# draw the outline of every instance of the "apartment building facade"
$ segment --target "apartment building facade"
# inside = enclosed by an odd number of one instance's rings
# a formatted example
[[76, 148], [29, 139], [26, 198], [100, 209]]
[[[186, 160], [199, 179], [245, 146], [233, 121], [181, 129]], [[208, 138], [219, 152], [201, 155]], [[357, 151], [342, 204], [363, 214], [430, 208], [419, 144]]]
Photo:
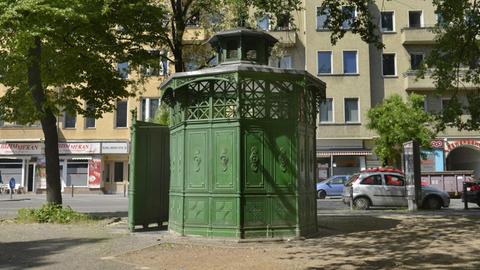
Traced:
[[[323, 25], [326, 18], [318, 11], [322, 1], [304, 1], [305, 7], [302, 16], [296, 17], [299, 22], [299, 40], [305, 49], [305, 69], [318, 76], [327, 83], [327, 101], [319, 107], [319, 122], [317, 132], [317, 152], [319, 175], [325, 177], [336, 174], [349, 174], [364, 168], [380, 166], [380, 162], [373, 152], [375, 134], [366, 128], [368, 109], [378, 104], [391, 95], [398, 94], [404, 97], [414, 92], [425, 96], [425, 110], [438, 112], [449, 99], [448, 95], [438, 97], [432, 78], [417, 79], [415, 75], [425, 56], [430, 52], [435, 41], [435, 37], [431, 30], [440, 18], [436, 13], [432, 1], [400, 0], [396, 1], [378, 1], [370, 7], [377, 21], [385, 48], [380, 50], [363, 42], [360, 37], [349, 32], [333, 47], [330, 42], [330, 32]], [[463, 170], [475, 170], [478, 178], [480, 174], [480, 137], [478, 132], [468, 132], [448, 129], [443, 133], [439, 134], [437, 139], [432, 142], [433, 151], [427, 152], [427, 159], [422, 161], [422, 171]], [[345, 11], [353, 16], [357, 15], [355, 10], [345, 6]], [[346, 30], [350, 27], [347, 20], [343, 26]], [[461, 94], [461, 99], [465, 102], [465, 96]]]
[[[381, 50], [363, 42], [360, 37], [349, 32], [333, 47], [330, 42], [330, 31], [322, 27], [325, 17], [319, 13], [320, 0], [304, 0], [304, 9], [293, 14], [296, 28], [292, 30], [286, 25], [270, 25], [268, 18], [258, 18], [257, 27], [269, 32], [280, 41], [281, 54], [271, 58], [270, 65], [285, 68], [305, 69], [327, 83], [327, 101], [320, 105], [317, 133], [317, 153], [318, 175], [322, 178], [338, 174], [349, 174], [368, 167], [381, 166], [380, 162], [373, 152], [375, 133], [366, 128], [368, 110], [392, 94], [399, 94], [405, 97], [412, 92], [426, 95], [425, 109], [438, 112], [448, 100], [448, 96], [437, 96], [433, 82], [428, 76], [424, 79], [416, 79], [415, 72], [434, 44], [434, 35], [430, 30], [438, 19], [431, 1], [400, 0], [396, 1], [379, 1], [370, 7], [380, 27], [385, 48]], [[147, 120], [153, 117], [160, 101], [158, 86], [168, 72], [165, 67], [161, 71], [149, 68], [144, 75], [149, 76], [144, 91], [134, 98], [118, 102], [116, 111], [96, 120], [64, 114], [58, 116], [58, 131], [60, 136], [61, 172], [64, 191], [73, 185], [78, 189], [110, 193], [123, 192], [128, 182], [128, 169], [130, 110], [137, 109], [139, 120]], [[20, 126], [0, 121], [0, 173], [3, 180], [14, 177], [25, 190], [41, 192], [45, 187], [45, 162], [43, 152], [43, 134], [39, 126]], [[427, 153], [428, 158], [422, 162], [422, 170], [427, 171], [436, 171], [474, 169], [478, 177], [480, 173], [480, 136], [478, 132], [460, 132], [454, 129], [448, 129], [432, 142], [433, 151]], [[206, 32], [199, 29], [193, 29], [183, 38], [195, 42], [207, 39]], [[346, 10], [356, 17], [355, 10]], [[0, 96], [4, 89], [0, 85]], [[348, 29], [348, 21], [344, 27]]]

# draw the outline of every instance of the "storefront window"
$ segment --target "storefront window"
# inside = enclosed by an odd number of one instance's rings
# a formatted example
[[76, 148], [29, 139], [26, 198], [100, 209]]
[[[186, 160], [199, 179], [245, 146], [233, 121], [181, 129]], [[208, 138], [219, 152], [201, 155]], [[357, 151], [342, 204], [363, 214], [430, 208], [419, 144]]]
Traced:
[[68, 161], [67, 166], [67, 179], [65, 184], [68, 186], [82, 186], [80, 187], [88, 186], [88, 161], [81, 161], [71, 160], [73, 161]]
[[114, 165], [114, 181], [117, 182], [123, 182], [124, 178], [123, 171], [124, 163], [122, 162], [115, 162]]

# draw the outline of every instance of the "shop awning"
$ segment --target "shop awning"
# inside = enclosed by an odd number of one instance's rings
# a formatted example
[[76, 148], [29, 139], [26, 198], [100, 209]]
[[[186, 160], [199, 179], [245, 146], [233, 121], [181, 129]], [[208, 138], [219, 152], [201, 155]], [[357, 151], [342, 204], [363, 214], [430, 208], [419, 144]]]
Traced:
[[343, 150], [337, 151], [329, 150], [326, 150], [322, 151], [317, 151], [317, 157], [321, 157], [338, 156], [363, 156], [372, 155], [372, 151], [366, 150]]

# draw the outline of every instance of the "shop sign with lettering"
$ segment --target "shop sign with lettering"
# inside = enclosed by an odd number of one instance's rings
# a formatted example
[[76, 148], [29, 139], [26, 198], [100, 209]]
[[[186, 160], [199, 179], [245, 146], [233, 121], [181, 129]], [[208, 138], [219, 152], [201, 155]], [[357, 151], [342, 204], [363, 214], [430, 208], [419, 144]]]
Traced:
[[62, 154], [99, 154], [100, 152], [100, 143], [59, 143], [59, 153]]
[[102, 145], [102, 154], [128, 154], [128, 143], [126, 142], [103, 142]]
[[0, 155], [40, 155], [42, 152], [42, 143], [0, 143]]

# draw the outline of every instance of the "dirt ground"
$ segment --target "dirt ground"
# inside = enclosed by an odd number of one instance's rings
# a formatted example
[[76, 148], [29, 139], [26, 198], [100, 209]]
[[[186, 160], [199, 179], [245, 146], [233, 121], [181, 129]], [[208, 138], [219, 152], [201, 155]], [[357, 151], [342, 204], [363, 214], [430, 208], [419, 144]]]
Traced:
[[245, 242], [239, 243], [230, 240], [208, 239], [193, 237], [179, 237], [164, 231], [156, 231], [129, 233], [126, 229], [126, 220], [83, 225], [17, 224], [11, 221], [0, 222], [0, 269], [96, 269], [100, 270], [121, 269], [151, 269], [184, 270], [209, 269], [287, 270], [338, 269], [480, 269], [480, 210], [474, 214], [438, 214], [433, 213], [417, 215], [403, 214], [319, 216], [319, 235], [312, 239], [275, 242]]
[[261, 270], [324, 269], [480, 269], [480, 220], [479, 216], [389, 215], [390, 216], [324, 217], [320, 222], [320, 234], [317, 238], [276, 243], [241, 243], [223, 242], [192, 238], [163, 236], [158, 239], [159, 244], [148, 248], [119, 256], [116, 260], [143, 267], [143, 269], [173, 269], [184, 270], [217, 269]]

